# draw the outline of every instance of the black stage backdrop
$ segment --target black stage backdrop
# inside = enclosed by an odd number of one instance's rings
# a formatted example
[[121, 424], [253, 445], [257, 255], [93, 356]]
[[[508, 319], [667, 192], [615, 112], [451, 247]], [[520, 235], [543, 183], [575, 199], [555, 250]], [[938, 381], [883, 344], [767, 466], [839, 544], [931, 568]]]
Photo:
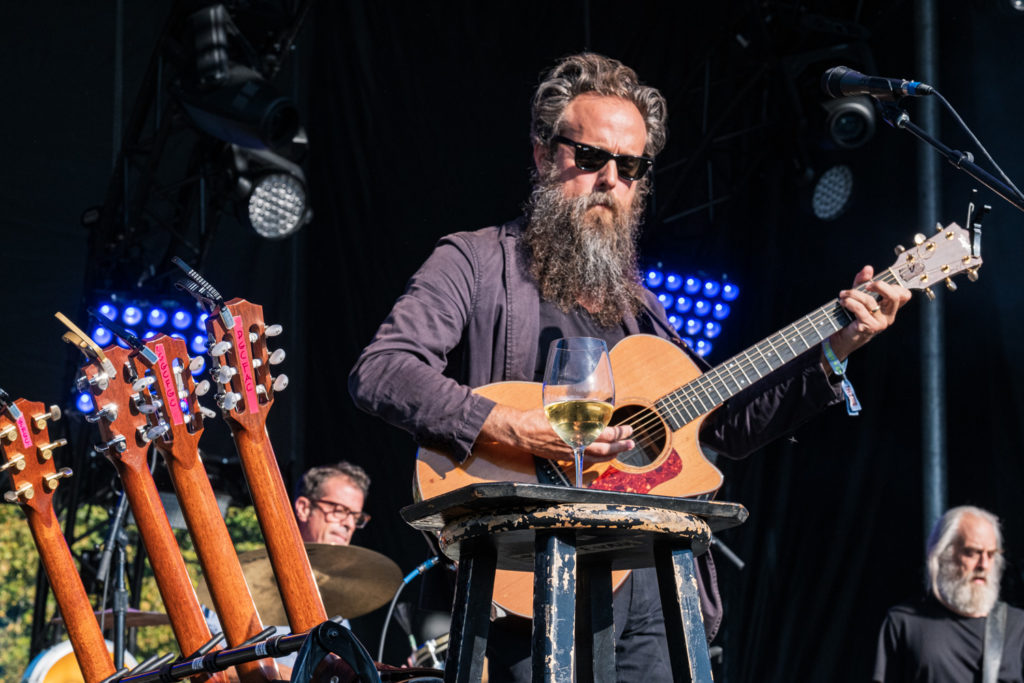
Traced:
[[[870, 144], [843, 157], [857, 175], [854, 205], [836, 221], [820, 222], [808, 213], [797, 177], [809, 166], [823, 163], [798, 124], [808, 90], [790, 96], [789, 83], [817, 80], [794, 65], [819, 50], [859, 41], [869, 49], [879, 75], [913, 75], [914, 14], [911, 2], [725, 3], [718, 9], [668, 2], [576, 2], [475, 3], [321, 2], [309, 18], [288, 83], [300, 93], [312, 147], [308, 167], [316, 218], [295, 240], [263, 244], [236, 226], [222, 228], [206, 271], [221, 288], [263, 303], [269, 319], [290, 321], [287, 369], [295, 381], [276, 405], [270, 430], [287, 478], [307, 466], [345, 458], [365, 466], [374, 482], [367, 508], [374, 520], [355, 540], [390, 557], [406, 572], [430, 554], [424, 539], [403, 524], [397, 510], [410, 502], [414, 444], [409, 436], [355, 410], [346, 393], [347, 370], [440, 235], [514, 218], [529, 189], [528, 100], [540, 72], [560, 56], [587, 48], [620, 58], [670, 98], [670, 139], [658, 163], [653, 206], [642, 242], [644, 255], [712, 273], [727, 272], [743, 288], [739, 303], [711, 360], [717, 363], [835, 296], [862, 264], [890, 265], [893, 246], [931, 228], [917, 217], [917, 141], [882, 124]], [[718, 498], [745, 504], [751, 520], [722, 537], [748, 564], [741, 572], [718, 556], [726, 610], [720, 681], [859, 681], [869, 678], [878, 627], [887, 606], [920, 593], [922, 546], [919, 314], [928, 301], [916, 296], [893, 329], [853, 356], [848, 370], [865, 407], [855, 419], [838, 407], [744, 461], [719, 461], [727, 481]], [[81, 296], [83, 236], [75, 224], [82, 208], [101, 202], [111, 158], [112, 8], [91, 9], [80, 3], [53, 2], [3, 9], [13, 100], [6, 112], [9, 157], [2, 249], [8, 308], [0, 335], [0, 385], [19, 395], [58, 401], [70, 383], [58, 330], [48, 321], [53, 309], [74, 310]], [[1021, 472], [1021, 370], [1016, 360], [1024, 305], [1015, 282], [1024, 242], [1020, 213], [983, 191], [995, 210], [987, 220], [981, 281], [939, 294], [945, 305], [950, 504], [978, 503], [1004, 517], [1008, 551], [1006, 596], [1020, 605], [1024, 528], [1017, 510]], [[1024, 102], [1015, 91], [1014, 40], [1024, 22], [993, 3], [941, 2], [939, 86], [1013, 178], [1024, 177], [1018, 123]], [[126, 111], [166, 7], [127, 9]], [[970, 182], [944, 164], [942, 220], [963, 222]], [[380, 614], [357, 622], [359, 635], [376, 651]], [[955, 148], [969, 144], [944, 115], [941, 136]], [[398, 630], [391, 632], [388, 662], [405, 657]]]

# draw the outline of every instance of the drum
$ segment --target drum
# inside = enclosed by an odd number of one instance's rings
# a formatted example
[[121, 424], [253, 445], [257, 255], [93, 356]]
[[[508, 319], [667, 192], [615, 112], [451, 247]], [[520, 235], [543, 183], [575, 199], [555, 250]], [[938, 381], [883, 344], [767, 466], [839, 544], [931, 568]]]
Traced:
[[429, 667], [443, 670], [448, 644], [449, 634], [445, 633], [436, 638], [425, 641], [420, 647], [415, 650], [411, 658], [414, 665], [420, 667]]
[[[20, 683], [86, 683], [81, 672], [70, 641], [62, 641], [38, 654], [30, 663]], [[132, 669], [138, 663], [132, 655], [126, 652], [124, 658], [124, 665]], [[109, 639], [106, 643], [108, 652], [113, 653], [113, 644]]]

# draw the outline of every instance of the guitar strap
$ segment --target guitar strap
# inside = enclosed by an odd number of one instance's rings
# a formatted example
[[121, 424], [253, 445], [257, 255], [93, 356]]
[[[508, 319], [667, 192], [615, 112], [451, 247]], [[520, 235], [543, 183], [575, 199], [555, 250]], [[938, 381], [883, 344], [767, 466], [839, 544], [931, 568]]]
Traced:
[[1003, 651], [1007, 608], [1005, 602], [998, 600], [986, 619], [983, 647], [982, 670], [982, 683], [997, 683], [1000, 665]]

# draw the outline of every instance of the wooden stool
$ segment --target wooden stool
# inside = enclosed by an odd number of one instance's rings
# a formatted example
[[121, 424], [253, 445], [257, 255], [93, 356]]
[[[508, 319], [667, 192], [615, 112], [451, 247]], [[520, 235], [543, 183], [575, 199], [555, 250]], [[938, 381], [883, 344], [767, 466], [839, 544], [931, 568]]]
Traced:
[[712, 532], [742, 523], [748, 514], [741, 505], [544, 485], [504, 482], [468, 486], [402, 509], [402, 516], [415, 528], [437, 532], [443, 552], [459, 564], [445, 676], [446, 683], [480, 681], [492, 610], [491, 602], [496, 568], [534, 572], [532, 649], [533, 678], [534, 682], [615, 681], [615, 649], [612, 610], [612, 571], [656, 566], [674, 681], [712, 681], [693, 558], [707, 550]]

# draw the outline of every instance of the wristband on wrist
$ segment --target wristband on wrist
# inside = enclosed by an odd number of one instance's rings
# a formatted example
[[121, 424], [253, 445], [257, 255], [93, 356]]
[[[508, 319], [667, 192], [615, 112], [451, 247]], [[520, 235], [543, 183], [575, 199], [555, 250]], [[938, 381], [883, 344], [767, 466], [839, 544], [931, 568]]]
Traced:
[[837, 376], [842, 377], [841, 387], [843, 391], [847, 411], [848, 415], [854, 416], [858, 415], [861, 410], [861, 405], [857, 397], [851, 382], [845, 375], [848, 363], [848, 359], [840, 362], [832, 348], [828, 337], [822, 343], [822, 347], [823, 353], [833, 373]]

